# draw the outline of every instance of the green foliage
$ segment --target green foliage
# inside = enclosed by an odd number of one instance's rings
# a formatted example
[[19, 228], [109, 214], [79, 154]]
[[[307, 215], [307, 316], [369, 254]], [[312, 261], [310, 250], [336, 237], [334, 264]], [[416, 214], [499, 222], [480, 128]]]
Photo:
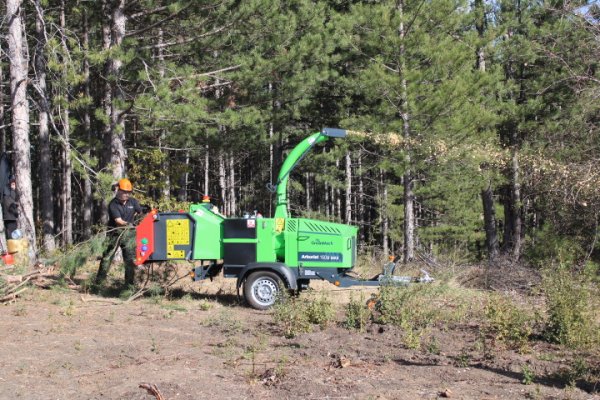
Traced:
[[306, 310], [308, 321], [312, 324], [318, 325], [322, 328], [325, 328], [334, 319], [335, 315], [335, 310], [329, 298], [327, 298], [325, 294], [323, 294], [316, 298], [309, 300], [307, 304], [307, 310]]
[[345, 306], [345, 318], [343, 325], [348, 329], [357, 330], [360, 332], [364, 332], [367, 324], [371, 318], [372, 314], [371, 310], [366, 306], [364, 297], [361, 292], [361, 296], [357, 299], [354, 298], [353, 294], [351, 295], [349, 303]]
[[59, 267], [62, 275], [73, 278], [77, 272], [77, 270], [86, 264], [90, 259], [103, 253], [104, 249], [104, 236], [101, 234], [97, 234], [87, 241], [80, 243], [66, 251], [55, 255], [55, 262]]
[[570, 362], [569, 367], [559, 370], [554, 377], [571, 387], [575, 387], [579, 381], [585, 380], [589, 380], [589, 382], [593, 382], [595, 378], [597, 383], [600, 379], [596, 374], [585, 359], [579, 356]]
[[526, 364], [525, 364], [520, 368], [522, 368], [522, 372], [523, 376], [522, 383], [525, 385], [530, 385], [534, 382], [535, 378], [535, 376], [534, 372], [531, 368], [531, 367]]
[[562, 265], [573, 265], [587, 255], [581, 246], [580, 241], [575, 238], [558, 234], [554, 227], [550, 223], [540, 230], [536, 231], [526, 251], [526, 257], [537, 267], [543, 267], [549, 263], [557, 262]]
[[288, 338], [293, 338], [302, 333], [310, 332], [312, 326], [309, 319], [308, 306], [306, 302], [302, 301], [298, 298], [286, 296], [280, 297], [273, 307], [273, 318], [274, 320], [282, 330], [285, 337]]
[[589, 277], [581, 274], [573, 274], [563, 267], [553, 269], [547, 269], [544, 274], [543, 287], [548, 310], [548, 317], [545, 334], [548, 340], [565, 345], [572, 348], [591, 348], [600, 344], [600, 323], [597, 318], [597, 311], [600, 304], [600, 296], [597, 285], [590, 281]]
[[505, 343], [508, 347], [523, 352], [528, 350], [529, 341], [533, 331], [533, 318], [529, 315], [525, 309], [517, 307], [511, 300], [504, 296], [498, 295], [490, 296], [489, 302], [485, 308], [486, 325], [486, 329], [494, 338], [497, 341]]

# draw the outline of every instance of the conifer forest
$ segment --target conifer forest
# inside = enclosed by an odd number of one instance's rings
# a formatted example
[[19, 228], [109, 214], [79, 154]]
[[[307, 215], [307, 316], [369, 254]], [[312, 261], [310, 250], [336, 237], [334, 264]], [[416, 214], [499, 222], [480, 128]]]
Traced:
[[359, 135], [318, 148], [290, 176], [291, 213], [358, 225], [362, 250], [398, 254], [406, 261], [452, 253], [478, 261], [504, 256], [514, 260], [535, 260], [567, 251], [576, 261], [598, 258], [598, 220], [600, 212], [600, 149], [599, 14], [598, 3], [570, 2], [450, 0], [414, 1], [280, 1], [8, 0], [1, 5], [0, 102], [0, 145], [11, 163], [22, 205], [20, 225], [39, 252], [48, 252], [86, 239], [104, 227], [107, 201], [112, 197], [111, 184], [126, 176], [134, 183], [136, 197], [144, 204], [170, 211], [209, 194], [225, 215], [239, 215], [256, 209], [271, 216], [273, 196], [265, 186], [274, 180], [287, 151], [301, 139], [323, 127], [342, 127]]

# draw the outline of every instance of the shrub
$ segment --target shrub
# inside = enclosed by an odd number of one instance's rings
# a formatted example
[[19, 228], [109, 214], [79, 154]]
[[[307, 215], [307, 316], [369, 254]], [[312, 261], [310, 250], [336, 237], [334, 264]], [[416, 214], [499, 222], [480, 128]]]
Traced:
[[364, 331], [367, 323], [371, 317], [371, 311], [366, 307], [363, 295], [361, 294], [360, 298], [357, 301], [352, 294], [350, 300], [346, 306], [345, 313], [345, 319], [343, 325], [348, 329], [353, 329], [358, 330], [362, 332]]
[[319, 298], [310, 300], [307, 304], [306, 310], [307, 316], [308, 321], [312, 324], [318, 325], [322, 328], [326, 327], [329, 323], [335, 316], [335, 311], [333, 306], [331, 302], [325, 295], [321, 295]]
[[302, 333], [310, 332], [311, 326], [308, 315], [308, 307], [307, 303], [301, 301], [297, 298], [292, 298], [286, 295], [279, 298], [273, 307], [273, 316], [274, 320], [282, 329], [283, 333], [286, 338], [293, 338]]
[[598, 299], [597, 287], [592, 284], [588, 278], [581, 274], [575, 276], [563, 267], [552, 271], [546, 271], [543, 282], [543, 288], [546, 299], [548, 311], [548, 319], [545, 331], [546, 338], [550, 341], [568, 346], [572, 348], [588, 348], [600, 343], [599, 327], [596, 314]]
[[522, 352], [526, 350], [531, 335], [533, 331], [532, 324], [533, 318], [516, 306], [507, 298], [503, 296], [492, 296], [484, 310], [487, 323], [486, 329], [494, 336], [495, 340], [506, 343], [509, 347]]

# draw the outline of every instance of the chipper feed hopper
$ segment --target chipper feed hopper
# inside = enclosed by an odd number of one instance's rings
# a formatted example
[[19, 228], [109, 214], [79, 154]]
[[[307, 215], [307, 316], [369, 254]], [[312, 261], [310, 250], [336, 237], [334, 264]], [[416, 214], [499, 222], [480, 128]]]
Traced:
[[279, 292], [285, 288], [291, 291], [306, 289], [312, 279], [326, 280], [338, 286], [365, 285], [378, 285], [380, 281], [358, 281], [345, 274], [355, 266], [357, 251], [357, 228], [353, 226], [310, 219], [289, 217], [287, 209], [287, 184], [290, 172], [314, 146], [331, 138], [342, 138], [346, 136], [346, 130], [326, 128], [301, 141], [290, 153], [283, 164], [276, 183], [269, 187], [277, 194], [274, 218], [225, 218], [215, 211], [210, 203], [191, 204], [189, 212], [149, 212], [138, 226], [136, 234], [137, 252], [137, 264], [174, 260], [200, 261], [193, 271], [194, 279], [199, 280], [214, 277], [222, 271], [225, 277], [237, 278], [237, 289], [243, 288], [244, 299], [255, 309], [267, 309], [273, 305]]

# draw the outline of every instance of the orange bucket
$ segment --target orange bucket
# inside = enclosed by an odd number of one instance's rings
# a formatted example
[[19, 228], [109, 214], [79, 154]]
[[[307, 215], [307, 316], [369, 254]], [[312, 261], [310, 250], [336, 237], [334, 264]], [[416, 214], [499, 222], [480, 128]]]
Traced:
[[9, 253], [6, 253], [1, 256], [1, 257], [5, 265], [13, 265], [14, 263], [14, 259], [13, 255]]

